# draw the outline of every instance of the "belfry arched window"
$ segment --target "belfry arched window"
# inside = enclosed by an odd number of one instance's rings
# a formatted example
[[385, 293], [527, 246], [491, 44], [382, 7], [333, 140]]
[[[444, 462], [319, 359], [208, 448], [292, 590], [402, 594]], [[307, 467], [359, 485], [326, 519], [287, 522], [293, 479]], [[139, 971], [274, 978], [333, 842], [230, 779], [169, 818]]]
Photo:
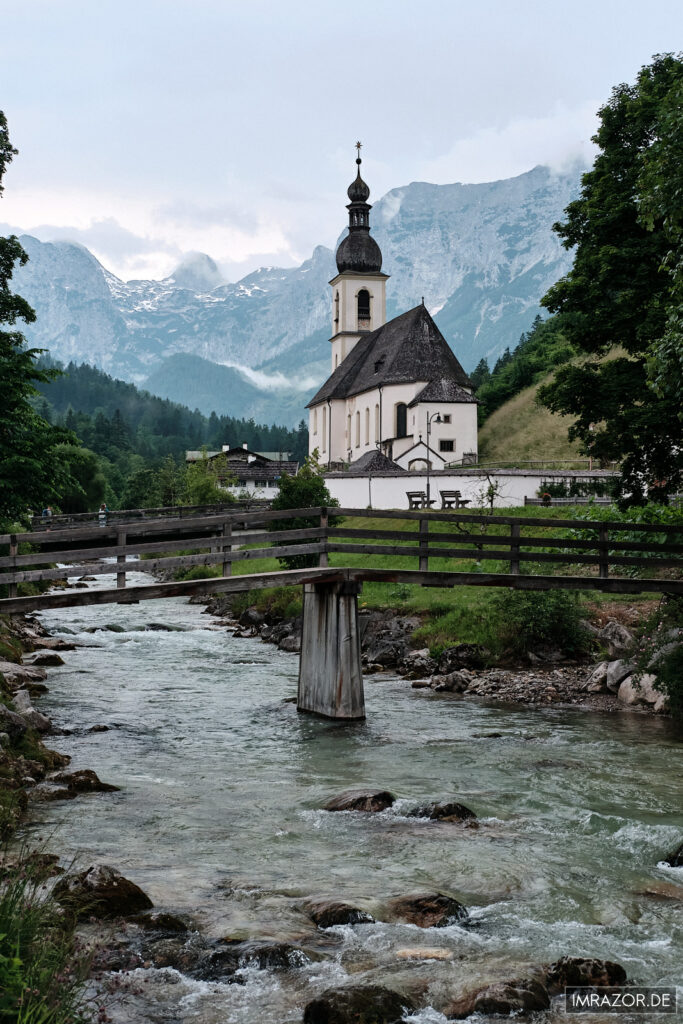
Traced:
[[369, 328], [371, 315], [370, 306], [370, 294], [368, 290], [364, 288], [359, 291], [357, 298], [358, 329], [365, 329]]
[[339, 323], [339, 294], [338, 290], [335, 294], [334, 321], [335, 325]]

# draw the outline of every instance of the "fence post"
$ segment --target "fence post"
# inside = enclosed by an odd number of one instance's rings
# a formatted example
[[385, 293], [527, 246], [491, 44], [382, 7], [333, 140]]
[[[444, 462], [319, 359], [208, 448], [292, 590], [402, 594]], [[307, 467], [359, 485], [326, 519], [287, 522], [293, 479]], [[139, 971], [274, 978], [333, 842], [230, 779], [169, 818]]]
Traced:
[[321, 568], [326, 568], [329, 566], [328, 547], [329, 513], [328, 509], [323, 507], [321, 510], [320, 519], [320, 528], [326, 531], [322, 539], [324, 547], [319, 553], [318, 566]]
[[601, 525], [599, 528], [599, 577], [602, 579], [607, 579], [609, 570], [608, 567], [608, 546], [609, 548], [608, 537], [609, 529], [607, 525]]
[[224, 578], [231, 575], [232, 571], [232, 563], [231, 559], [226, 559], [226, 550], [230, 555], [232, 548], [232, 520], [227, 520], [222, 527], [223, 539], [222, 546], [223, 552], [222, 575]]
[[[116, 582], [117, 589], [126, 588], [126, 572], [125, 571], [117, 571]], [[117, 534], [117, 547], [124, 546], [126, 545], [126, 531], [119, 531]], [[122, 554], [118, 554], [116, 560], [118, 565], [126, 562], [126, 553]]]
[[[9, 554], [10, 558], [15, 560], [11, 568], [14, 573], [16, 573], [16, 558], [18, 551], [17, 535], [10, 535]], [[17, 582], [8, 584], [8, 597], [13, 598], [17, 597]]]
[[419, 519], [419, 571], [428, 571], [428, 542], [429, 520], [425, 519]]
[[520, 524], [512, 524], [510, 530], [510, 574], [519, 574], [520, 570], [520, 562], [519, 558], [520, 552]]

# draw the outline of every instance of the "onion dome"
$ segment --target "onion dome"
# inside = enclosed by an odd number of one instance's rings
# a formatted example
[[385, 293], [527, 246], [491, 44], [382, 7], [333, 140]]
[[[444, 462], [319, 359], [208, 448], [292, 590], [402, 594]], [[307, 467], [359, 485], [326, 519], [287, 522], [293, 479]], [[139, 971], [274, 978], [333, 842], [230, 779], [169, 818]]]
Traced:
[[[347, 206], [349, 213], [349, 234], [341, 241], [336, 254], [338, 272], [375, 273], [381, 271], [382, 261], [382, 254], [377, 242], [370, 236], [369, 213], [371, 207], [367, 202], [371, 191], [360, 175], [361, 158], [359, 154], [356, 163], [358, 168], [356, 178], [349, 187], [347, 192], [350, 202]], [[360, 154], [360, 143], [356, 143], [357, 147]]]

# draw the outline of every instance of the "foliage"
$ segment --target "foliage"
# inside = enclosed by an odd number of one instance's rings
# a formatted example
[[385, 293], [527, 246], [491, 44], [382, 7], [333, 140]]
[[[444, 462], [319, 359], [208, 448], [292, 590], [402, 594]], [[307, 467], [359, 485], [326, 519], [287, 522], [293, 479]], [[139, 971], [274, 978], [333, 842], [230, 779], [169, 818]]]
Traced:
[[558, 498], [583, 497], [614, 497], [617, 487], [617, 480], [613, 477], [602, 479], [582, 479], [578, 477], [567, 481], [549, 480], [543, 480], [538, 492], [538, 496], [542, 497], [545, 492], [551, 497]]
[[[566, 221], [553, 226], [567, 249], [576, 248], [573, 269], [550, 289], [541, 302], [550, 310], [561, 315], [562, 330], [568, 341], [586, 359], [560, 368], [552, 382], [541, 389], [540, 398], [552, 411], [577, 417], [569, 430], [570, 439], [579, 439], [585, 452], [600, 460], [622, 460], [622, 498], [625, 503], [642, 503], [647, 499], [662, 501], [680, 486], [683, 470], [680, 436], [680, 394], [665, 388], [655, 394], [649, 387], [648, 367], [680, 307], [676, 308], [665, 266], [679, 261], [672, 253], [672, 236], [663, 208], [670, 204], [672, 162], [667, 157], [676, 143], [667, 136], [660, 140], [657, 133], [674, 130], [673, 111], [683, 83], [683, 60], [667, 53], [641, 69], [635, 84], [616, 86], [608, 103], [599, 111], [600, 125], [594, 139], [600, 150], [592, 170], [583, 175], [581, 197], [566, 208]], [[674, 234], [674, 250], [680, 258], [680, 235]], [[617, 347], [624, 354], [612, 355]]]
[[545, 320], [537, 315], [529, 331], [521, 336], [518, 345], [511, 354], [509, 348], [498, 360], [489, 374], [487, 360], [481, 360], [471, 377], [479, 403], [479, 421], [480, 425], [497, 409], [516, 394], [545, 377], [552, 368], [568, 362], [576, 354], [563, 333], [561, 318], [556, 317]]
[[649, 671], [656, 674], [655, 688], [666, 694], [671, 712], [678, 718], [683, 718], [683, 596], [666, 595], [646, 621], [639, 633], [635, 659], [637, 669], [636, 680]]
[[226, 456], [219, 456], [209, 461], [206, 450], [202, 450], [202, 458], [187, 466], [185, 482], [184, 497], [187, 504], [200, 505], [234, 501], [233, 496], [221, 486], [221, 482], [227, 484], [234, 482], [228, 471]]
[[69, 444], [59, 444], [54, 448], [55, 468], [60, 477], [64, 482], [60, 488], [59, 507], [63, 513], [81, 513], [95, 510], [105, 498], [106, 481], [96, 454], [88, 449]]
[[15, 866], [10, 868], [0, 882], [0, 1021], [10, 1024], [78, 1024], [92, 1019], [84, 1000], [84, 985], [88, 970], [88, 959], [78, 950], [73, 936], [46, 888], [38, 854], [35, 858], [27, 856]]
[[580, 598], [577, 594], [559, 590], [551, 591], [498, 590], [491, 603], [491, 627], [490, 645], [513, 655], [523, 655], [540, 647], [547, 646], [560, 649], [570, 655], [581, 655], [589, 649], [590, 636], [582, 623], [582, 614]]
[[[2, 468], [0, 479], [0, 521], [12, 519], [25, 520], [30, 507], [39, 508], [58, 497], [60, 483], [64, 483], [54, 466], [54, 451], [57, 444], [70, 439], [65, 433], [54, 428], [34, 410], [31, 400], [39, 384], [49, 382], [51, 374], [37, 367], [36, 362], [39, 350], [24, 348], [24, 336], [15, 327], [18, 320], [28, 324], [35, 320], [35, 313], [24, 299], [10, 291], [10, 284], [15, 264], [24, 265], [28, 258], [15, 235], [0, 239], [0, 461]], [[2, 179], [5, 169], [16, 153], [9, 140], [6, 118], [0, 110], [0, 196], [3, 190]]]
[[[306, 458], [303, 465], [296, 476], [285, 474], [281, 477], [279, 493], [272, 503], [272, 510], [323, 507], [338, 507], [339, 502], [331, 497], [323, 477], [323, 471], [318, 462], [318, 449]], [[319, 524], [318, 518], [299, 517], [274, 520], [269, 525], [269, 530], [277, 531], [314, 528]], [[306, 568], [317, 564], [318, 556], [314, 554], [282, 556], [278, 561], [288, 569]], [[339, 522], [339, 517], [329, 517], [331, 526]], [[305, 543], [305, 541], [291, 541], [287, 544]]]
[[[607, 523], [611, 522], [653, 525], [676, 526], [681, 532], [643, 532], [636, 529], [610, 529], [609, 540], [638, 544], [646, 541], [654, 547], [647, 557], [657, 558], [657, 548], [665, 543], [674, 544], [683, 544], [683, 510], [674, 506], [650, 504], [641, 506], [633, 506], [620, 510], [613, 506], [589, 505], [576, 510], [573, 514], [573, 519]], [[570, 530], [569, 536], [574, 539], [580, 539], [594, 543], [596, 536], [596, 529], [578, 529]], [[637, 555], [642, 553], [636, 550], [620, 549], [617, 553], [621, 555]]]

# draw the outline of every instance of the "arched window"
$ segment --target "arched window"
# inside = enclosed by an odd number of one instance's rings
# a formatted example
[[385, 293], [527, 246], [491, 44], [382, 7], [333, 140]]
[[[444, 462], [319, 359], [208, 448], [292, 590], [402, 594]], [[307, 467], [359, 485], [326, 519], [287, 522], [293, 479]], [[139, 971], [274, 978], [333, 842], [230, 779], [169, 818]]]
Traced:
[[380, 411], [379, 402], [375, 406], [375, 442], [379, 442], [381, 440], [380, 433]]
[[396, 407], [396, 438], [402, 438], [407, 436], [407, 407], [405, 403], [398, 403]]
[[365, 445], [368, 445], [370, 442], [370, 411], [368, 406], [365, 411]]
[[322, 413], [322, 451], [325, 452], [327, 443], [327, 412], [325, 408], [323, 408]]
[[357, 298], [357, 303], [358, 329], [367, 329], [370, 324], [370, 294], [368, 290], [364, 288], [359, 291]]
[[360, 413], [358, 410], [356, 413], [356, 447], [360, 447], [361, 430], [360, 417]]
[[313, 434], [316, 435], [318, 431], [318, 411], [316, 407], [313, 411]]
[[335, 324], [339, 324], [339, 293], [338, 290], [335, 294], [335, 313], [334, 320]]
[[347, 445], [349, 449], [352, 445], [351, 420], [351, 414], [348, 414], [347, 419], [347, 429], [346, 433], [347, 437]]

